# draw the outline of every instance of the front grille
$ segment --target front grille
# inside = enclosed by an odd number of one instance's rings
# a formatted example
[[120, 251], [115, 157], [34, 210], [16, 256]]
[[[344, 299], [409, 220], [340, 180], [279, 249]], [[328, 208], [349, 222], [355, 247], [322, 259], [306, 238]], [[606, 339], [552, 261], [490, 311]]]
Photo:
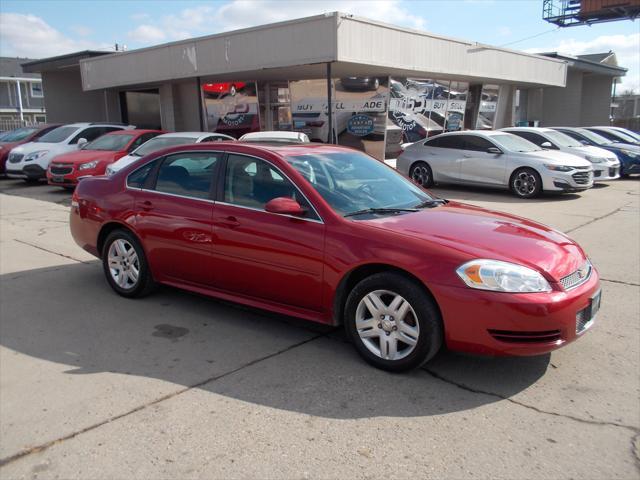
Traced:
[[10, 153], [9, 157], [8, 158], [9, 163], [19, 163], [22, 159], [24, 156], [24, 154], [16, 153]]
[[51, 174], [58, 175], [64, 175], [72, 173], [74, 167], [70, 166], [56, 165], [51, 165], [50, 170]]
[[590, 314], [590, 306], [577, 313], [576, 318], [576, 333], [580, 333], [584, 331], [589, 325], [591, 321]]
[[569, 290], [578, 286], [585, 282], [589, 279], [592, 272], [592, 267], [590, 263], [586, 262], [582, 267], [570, 274], [560, 279], [560, 283], [565, 290]]
[[577, 172], [573, 174], [572, 173], [572, 177], [577, 184], [581, 185], [585, 185], [591, 182], [592, 178], [592, 172], [586, 171], [582, 172]]
[[549, 343], [561, 340], [561, 330], [533, 331], [514, 331], [489, 329], [488, 332], [496, 340], [507, 343]]

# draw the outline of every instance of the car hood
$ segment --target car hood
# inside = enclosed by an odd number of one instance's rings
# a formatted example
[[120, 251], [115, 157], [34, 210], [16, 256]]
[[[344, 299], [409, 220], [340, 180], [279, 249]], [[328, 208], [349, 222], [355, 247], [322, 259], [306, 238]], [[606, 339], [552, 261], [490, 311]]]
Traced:
[[13, 149], [13, 152], [16, 153], [26, 154], [42, 150], [55, 151], [59, 151], [64, 150], [65, 147], [69, 147], [69, 145], [62, 143], [33, 142], [28, 142], [17, 147]]
[[640, 145], [627, 144], [618, 142], [615, 142], [607, 146], [612, 147], [616, 149], [621, 149], [630, 151], [636, 153], [640, 153]]
[[574, 154], [566, 152], [554, 150], [540, 150], [542, 151], [523, 152], [525, 155], [540, 158], [553, 164], [576, 166], [577, 167], [588, 167], [592, 166], [591, 162], [587, 161], [581, 154]]
[[557, 282], [563, 277], [574, 272], [585, 263], [586, 256], [580, 246], [564, 234], [549, 227], [527, 219], [470, 205], [453, 202], [438, 207], [423, 209], [418, 212], [359, 221], [373, 227], [422, 239], [431, 244], [435, 243], [456, 250], [471, 259], [475, 258], [494, 259], [520, 264], [538, 270], [549, 280]]
[[89, 162], [94, 160], [105, 161], [113, 160], [122, 152], [112, 151], [84, 150], [80, 150], [79, 151], [71, 152], [60, 156], [54, 161], [58, 163], [79, 164]]
[[605, 158], [611, 160], [617, 160], [617, 157], [611, 152], [605, 149], [598, 147], [590, 145], [587, 145], [579, 147], [574, 147], [575, 150], [580, 152], [580, 155], [586, 156], [587, 155], [595, 157]]

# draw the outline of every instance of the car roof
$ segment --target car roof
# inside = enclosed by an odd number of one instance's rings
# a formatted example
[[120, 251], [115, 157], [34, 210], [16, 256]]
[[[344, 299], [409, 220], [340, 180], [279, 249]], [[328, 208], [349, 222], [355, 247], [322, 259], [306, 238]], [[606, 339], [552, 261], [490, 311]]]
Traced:
[[217, 135], [219, 136], [224, 134], [218, 134], [214, 132], [170, 132], [172, 133], [167, 133], [160, 135], [155, 138], [169, 138], [173, 137], [190, 138], [199, 138], [203, 136], [213, 135]]
[[72, 127], [81, 128], [95, 126], [107, 126], [111, 127], [132, 128], [135, 126], [121, 123], [105, 122], [76, 122], [78, 123], [63, 124], [59, 126]]
[[521, 131], [542, 132], [547, 132], [552, 130], [552, 128], [544, 127], [507, 127], [500, 130], [507, 131], [511, 130], [514, 131]]

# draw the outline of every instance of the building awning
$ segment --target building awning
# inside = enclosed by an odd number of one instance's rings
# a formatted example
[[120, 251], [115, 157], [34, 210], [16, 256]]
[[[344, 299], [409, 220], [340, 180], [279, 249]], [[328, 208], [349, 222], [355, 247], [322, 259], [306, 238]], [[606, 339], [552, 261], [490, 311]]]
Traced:
[[83, 90], [140, 86], [198, 77], [213, 77], [217, 80], [286, 80], [322, 78], [326, 75], [326, 62], [332, 62], [332, 76], [392, 75], [437, 78], [483, 83], [509, 83], [528, 87], [566, 86], [566, 61], [445, 37], [334, 12], [326, 14], [159, 45], [147, 48], [80, 59]]

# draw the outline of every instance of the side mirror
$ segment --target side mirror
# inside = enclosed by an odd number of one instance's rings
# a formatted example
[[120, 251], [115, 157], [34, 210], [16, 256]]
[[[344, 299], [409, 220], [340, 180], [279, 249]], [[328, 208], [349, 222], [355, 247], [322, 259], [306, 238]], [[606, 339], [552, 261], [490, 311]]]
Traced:
[[265, 210], [268, 212], [277, 214], [297, 216], [303, 216], [307, 211], [296, 201], [290, 198], [286, 197], [279, 197], [271, 200], [265, 205]]
[[554, 148], [551, 142], [547, 141], [545, 141], [539, 146], [542, 148], [546, 149], [550, 149]]
[[492, 154], [501, 154], [503, 153], [499, 148], [495, 147], [490, 147], [487, 149], [487, 153]]
[[79, 138], [77, 142], [78, 147], [81, 148], [86, 144], [88, 143], [87, 139], [85, 138]]

